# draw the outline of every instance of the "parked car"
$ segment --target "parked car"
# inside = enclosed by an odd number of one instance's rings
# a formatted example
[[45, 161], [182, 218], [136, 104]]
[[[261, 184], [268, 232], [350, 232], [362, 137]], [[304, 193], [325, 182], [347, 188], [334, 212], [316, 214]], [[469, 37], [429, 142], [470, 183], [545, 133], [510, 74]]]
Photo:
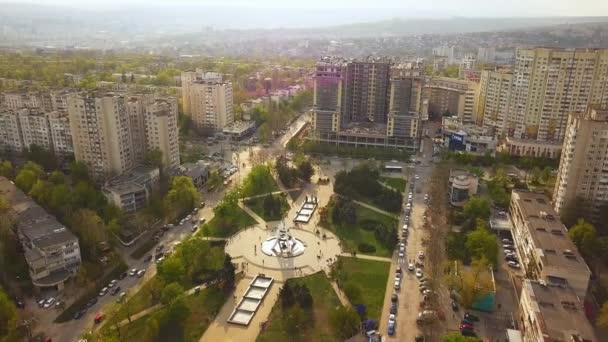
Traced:
[[118, 286], [114, 288], [110, 291], [110, 295], [112, 296], [114, 296], [122, 289], [120, 288], [122, 287]]
[[454, 300], [452, 300], [451, 303], [452, 310], [455, 312], [459, 311], [459, 307], [458, 303]]
[[137, 274], [138, 270], [135, 268], [134, 268], [130, 270], [129, 275], [130, 276], [135, 276]]
[[97, 313], [94, 319], [94, 323], [97, 324], [101, 323], [102, 319], [103, 320], [105, 316], [106, 315], [102, 313], [98, 313], [98, 315]]
[[463, 322], [460, 326], [460, 329], [463, 330], [473, 330], [474, 328], [472, 324], [464, 323]]
[[520, 267], [519, 263], [518, 263], [514, 261], [509, 261], [508, 260], [507, 265], [512, 268], [519, 269]]
[[418, 268], [415, 273], [417, 278], [422, 278], [423, 276], [423, 274], [422, 270]]
[[197, 231], [198, 227], [199, 226], [196, 225], [192, 226], [191, 231], [192, 233], [193, 231], [193, 233]]
[[137, 277], [141, 277], [145, 274], [145, 270], [143, 269], [141, 270], [139, 270], [136, 275]]
[[391, 302], [394, 303], [398, 302], [398, 295], [395, 293], [391, 295]]
[[108, 289], [107, 287], [103, 287], [99, 293], [98, 296], [101, 297], [102, 297], [107, 293]]
[[397, 303], [391, 303], [390, 312], [391, 314], [395, 314], [397, 313], [397, 309], [398, 307]]
[[388, 327], [387, 332], [389, 336], [393, 336], [395, 333], [395, 325], [396, 325], [395, 321], [388, 323]]
[[397, 290], [401, 289], [400, 288], [400, 281], [399, 279], [395, 279], [394, 284], [394, 288]]
[[55, 299], [54, 297], [49, 297], [51, 298], [48, 298], [45, 302], [43, 306], [44, 308], [48, 308], [52, 307], [53, 303], [54, 305]]
[[117, 280], [113, 279], [113, 281], [112, 279], [108, 285], [109, 288], [113, 288], [118, 282]]
[[421, 312], [420, 311], [416, 319], [417, 324], [429, 323], [437, 319], [437, 314], [435, 311], [431, 310], [425, 310]]
[[144, 258], [144, 262], [150, 262], [152, 258], [152, 257], [151, 253], [150, 255], [148, 255]]
[[472, 321], [476, 322], [479, 321], [479, 317], [476, 316], [468, 312], [467, 311], [464, 315], [464, 318], [469, 320]]
[[512, 241], [510, 239], [504, 238], [500, 241], [502, 241], [502, 243], [507, 244], [512, 244]]
[[73, 319], [74, 320], [79, 320], [83, 316], [85, 312], [84, 310], [79, 310], [81, 311], [78, 311], [74, 314]]

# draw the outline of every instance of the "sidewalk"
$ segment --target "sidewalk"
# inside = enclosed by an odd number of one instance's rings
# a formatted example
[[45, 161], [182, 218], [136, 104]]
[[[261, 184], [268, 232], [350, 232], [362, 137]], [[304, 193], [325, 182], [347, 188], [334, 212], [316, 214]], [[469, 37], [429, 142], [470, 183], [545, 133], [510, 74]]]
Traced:
[[393, 259], [386, 257], [381, 257], [368, 255], [362, 254], [356, 254], [356, 256], [354, 256], [350, 253], [342, 253], [339, 255], [343, 257], [358, 258], [370, 260], [385, 262], [391, 263]]

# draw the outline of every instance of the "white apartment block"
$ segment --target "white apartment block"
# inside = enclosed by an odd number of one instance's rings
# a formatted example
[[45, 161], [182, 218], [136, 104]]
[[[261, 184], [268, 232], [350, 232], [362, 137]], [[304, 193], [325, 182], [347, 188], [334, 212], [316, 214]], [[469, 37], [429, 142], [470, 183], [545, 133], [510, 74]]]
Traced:
[[42, 108], [43, 106], [41, 97], [39, 93], [31, 92], [7, 92], [3, 94], [4, 99], [3, 104], [4, 108], [8, 110], [17, 110], [23, 108]]
[[195, 125], [199, 128], [215, 130], [221, 130], [226, 126], [230, 125], [234, 120], [233, 113], [233, 104], [232, 83], [223, 81], [221, 75], [217, 73], [204, 73], [198, 69], [195, 72], [191, 71], [182, 73], [182, 94], [185, 114], [191, 117]]
[[167, 98], [165, 99], [157, 99], [146, 108], [145, 117], [145, 125], [146, 147], [149, 151], [157, 149], [162, 152], [163, 162], [164, 167], [175, 168], [180, 165], [179, 146], [179, 135], [177, 102], [175, 98]]
[[608, 202], [608, 108], [604, 109], [590, 107], [585, 113], [574, 113], [569, 116], [563, 146], [558, 173], [555, 185], [553, 201], [554, 209], [559, 213], [562, 209], [575, 201], [585, 203], [584, 207], [588, 210], [585, 215], [593, 221], [597, 220], [601, 207]]
[[543, 281], [550, 285], [570, 287], [579, 298], [586, 298], [591, 272], [574, 244], [568, 236], [568, 231], [559, 219], [558, 215], [554, 210], [548, 197], [541, 193], [527, 191], [513, 190], [510, 208], [510, 215], [513, 227], [512, 233], [516, 249], [521, 261], [524, 272], [529, 278]]
[[32, 145], [37, 145], [47, 150], [51, 150], [53, 148], [52, 143], [51, 130], [49, 126], [49, 122], [46, 115], [37, 109], [29, 109], [23, 108], [17, 111], [19, 118], [20, 128], [24, 146], [29, 147]]
[[59, 112], [55, 111], [47, 114], [50, 129], [53, 148], [56, 154], [63, 156], [73, 154], [72, 134], [71, 131], [67, 112]]
[[477, 123], [493, 130], [495, 134], [503, 136], [505, 135], [506, 124], [510, 109], [511, 103], [511, 98], [513, 75], [510, 71], [491, 71], [483, 70], [481, 76], [479, 89], [478, 114], [478, 119]]
[[114, 175], [118, 175], [134, 166], [133, 148], [128, 115], [126, 107], [126, 99], [124, 95], [112, 93], [92, 93], [72, 94], [68, 100], [68, 109], [70, 125], [72, 133], [74, 152], [76, 160], [84, 162], [93, 176], [99, 179]]
[[545, 48], [518, 49], [516, 53], [516, 60], [513, 73], [513, 86], [510, 113], [507, 125], [508, 135], [518, 139], [530, 139], [544, 141], [563, 141], [565, 134], [568, 115], [574, 112], [580, 113], [585, 111], [589, 105], [608, 105], [608, 49], [577, 49], [573, 50]]
[[14, 111], [7, 111], [5, 112], [0, 112], [0, 148], [7, 152], [21, 152], [24, 148], [19, 121], [19, 115]]

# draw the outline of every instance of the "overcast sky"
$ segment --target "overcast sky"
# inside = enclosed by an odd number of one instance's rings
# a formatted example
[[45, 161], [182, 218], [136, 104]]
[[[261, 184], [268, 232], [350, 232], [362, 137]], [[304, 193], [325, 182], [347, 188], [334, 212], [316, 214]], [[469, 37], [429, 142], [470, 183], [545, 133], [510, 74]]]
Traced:
[[153, 4], [159, 6], [178, 6], [182, 4], [202, 6], [247, 8], [304, 8], [308, 9], [341, 8], [363, 9], [367, 8], [384, 9], [400, 9], [395, 15], [402, 16], [406, 14], [413, 16], [464, 16], [468, 17], [507, 16], [608, 16], [608, 0], [508, 0], [504, 1], [490, 0], [358, 0], [215, 0], [11, 0], [0, 0], [0, 2], [25, 3], [37, 3], [51, 5], [61, 5], [86, 9], [115, 9], [130, 5], [149, 6]]

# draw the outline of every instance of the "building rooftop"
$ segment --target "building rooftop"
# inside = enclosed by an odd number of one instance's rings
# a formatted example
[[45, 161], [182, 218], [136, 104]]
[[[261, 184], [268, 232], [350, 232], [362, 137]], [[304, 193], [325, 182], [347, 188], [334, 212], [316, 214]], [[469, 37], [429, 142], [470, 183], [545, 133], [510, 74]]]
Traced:
[[255, 122], [253, 121], [234, 121], [234, 122], [227, 126], [223, 128], [223, 132], [226, 133], [230, 133], [239, 134], [247, 130], [252, 129], [254, 125], [255, 127]]
[[145, 190], [145, 187], [152, 182], [154, 178], [158, 177], [159, 173], [158, 168], [145, 166], [139, 166], [111, 179], [104, 185], [103, 190], [119, 194], [126, 194]]
[[37, 247], [42, 249], [71, 241], [77, 242], [76, 236], [41, 207], [14, 185], [11, 181], [4, 177], [0, 177], [0, 195], [4, 196], [10, 204], [18, 226], [20, 235]]
[[573, 290], [567, 287], [553, 286], [547, 284], [526, 279], [523, 284], [522, 291], [532, 298], [532, 305], [537, 320], [539, 320], [539, 325], [546, 340], [555, 341], [586, 341], [597, 341], [592, 327], [585, 315], [582, 303], [576, 295]]
[[566, 228], [559, 219], [559, 215], [553, 209], [550, 199], [543, 194], [534, 192], [513, 190], [512, 195], [513, 199], [521, 211], [522, 219], [526, 221], [529, 228], [531, 238], [533, 239], [533, 244], [542, 260], [544, 269], [551, 268], [558, 268], [567, 269], [571, 272], [576, 273], [590, 273], [590, 271], [576, 247], [568, 236], [568, 232]]

